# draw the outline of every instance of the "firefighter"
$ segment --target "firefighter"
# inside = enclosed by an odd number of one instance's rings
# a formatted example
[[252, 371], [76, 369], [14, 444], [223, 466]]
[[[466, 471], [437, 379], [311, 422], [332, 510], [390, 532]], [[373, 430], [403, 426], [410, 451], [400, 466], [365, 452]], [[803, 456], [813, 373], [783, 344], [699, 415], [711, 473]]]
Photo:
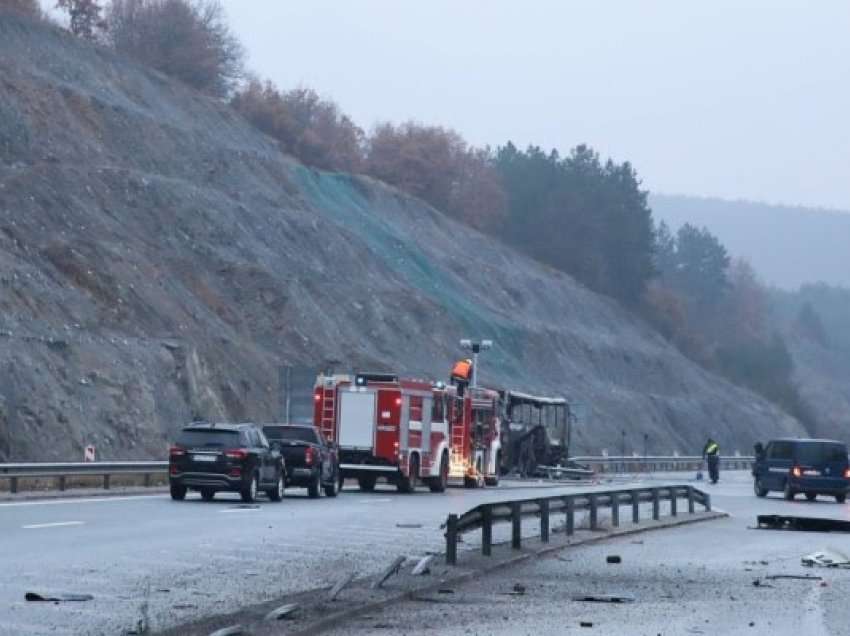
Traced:
[[458, 387], [458, 395], [463, 396], [464, 388], [469, 385], [472, 376], [473, 362], [471, 359], [463, 359], [456, 362], [451, 373], [451, 383]]
[[709, 476], [711, 483], [716, 484], [719, 479], [719, 459], [720, 455], [719, 450], [719, 444], [711, 438], [709, 437], [704, 447], [702, 455], [704, 459], [707, 459]]

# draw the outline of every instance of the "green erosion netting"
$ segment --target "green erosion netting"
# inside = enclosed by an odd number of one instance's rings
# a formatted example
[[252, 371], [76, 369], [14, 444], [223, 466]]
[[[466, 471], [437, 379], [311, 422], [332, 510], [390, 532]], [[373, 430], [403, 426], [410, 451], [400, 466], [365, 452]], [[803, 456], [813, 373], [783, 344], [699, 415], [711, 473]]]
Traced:
[[416, 245], [413, 237], [400, 233], [398, 229], [380, 219], [371, 209], [372, 205], [365, 198], [349, 176], [313, 171], [299, 165], [295, 169], [295, 177], [313, 204], [345, 228], [355, 233], [387, 267], [448, 311], [451, 316], [460, 323], [465, 334], [493, 338], [498, 345], [487, 357], [505, 373], [517, 372], [516, 354], [522, 350], [524, 334], [521, 329], [493, 315], [491, 311], [472, 302], [453, 279], [453, 275], [434, 265]]

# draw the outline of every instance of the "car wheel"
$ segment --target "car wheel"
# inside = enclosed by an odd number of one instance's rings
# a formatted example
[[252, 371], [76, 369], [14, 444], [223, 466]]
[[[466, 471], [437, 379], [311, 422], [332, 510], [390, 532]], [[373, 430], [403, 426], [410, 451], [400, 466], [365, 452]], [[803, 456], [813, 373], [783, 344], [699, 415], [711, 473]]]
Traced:
[[268, 490], [265, 492], [271, 501], [277, 502], [281, 501], [284, 495], [284, 480], [282, 472], [278, 478], [277, 482], [276, 487]]
[[318, 471], [315, 477], [311, 482], [308, 487], [308, 496], [311, 498], [316, 498], [320, 497], [321, 489], [321, 471]]
[[757, 497], [765, 497], [768, 493], [768, 489], [764, 488], [760, 479], [756, 478], [754, 481], [754, 492]]
[[180, 501], [184, 500], [188, 489], [184, 486], [175, 484], [170, 484], [170, 494], [172, 499]]
[[839, 494], [835, 495], [835, 500], [836, 498], [837, 503], [841, 504], [845, 503], [846, 497], [846, 493], [842, 493], [844, 494]]
[[806, 492], [805, 495], [806, 499], [811, 502], [812, 501], [814, 501], [817, 497], [817, 493], [811, 492]]
[[336, 497], [338, 491], [337, 490], [338, 480], [337, 476], [339, 472], [338, 466], [334, 471], [331, 482], [328, 485], [324, 486], [324, 491], [326, 496], [331, 497]]
[[790, 481], [786, 481], [785, 487], [783, 492], [785, 500], [792, 501], [797, 493], [795, 491], [791, 486]]
[[362, 477], [358, 479], [359, 487], [361, 491], [366, 492], [373, 492], [375, 488], [376, 482], [376, 477]]
[[441, 460], [439, 477], [436, 478], [430, 482], [429, 487], [431, 492], [440, 493], [444, 492], [447, 486], [448, 480], [448, 469], [449, 471], [447, 453], [443, 453]]
[[258, 479], [256, 474], [254, 474], [249, 484], [242, 487], [240, 493], [242, 501], [246, 503], [250, 503], [255, 501], [257, 497], [258, 485]]
[[212, 501], [215, 495], [215, 491], [211, 488], [201, 488], [201, 496], [204, 501]]

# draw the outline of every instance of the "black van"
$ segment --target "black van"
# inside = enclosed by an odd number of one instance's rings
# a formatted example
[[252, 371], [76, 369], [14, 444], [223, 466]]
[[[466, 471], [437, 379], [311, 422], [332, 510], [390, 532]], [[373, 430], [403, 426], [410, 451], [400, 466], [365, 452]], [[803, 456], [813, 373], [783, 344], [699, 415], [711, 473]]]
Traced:
[[753, 469], [755, 495], [764, 497], [771, 491], [783, 491], [785, 500], [793, 500], [796, 494], [802, 493], [812, 502], [819, 494], [834, 496], [838, 503], [844, 503], [850, 483], [850, 471], [847, 446], [843, 442], [819, 439], [777, 439], [769, 442], [766, 447], [756, 444], [756, 459]]

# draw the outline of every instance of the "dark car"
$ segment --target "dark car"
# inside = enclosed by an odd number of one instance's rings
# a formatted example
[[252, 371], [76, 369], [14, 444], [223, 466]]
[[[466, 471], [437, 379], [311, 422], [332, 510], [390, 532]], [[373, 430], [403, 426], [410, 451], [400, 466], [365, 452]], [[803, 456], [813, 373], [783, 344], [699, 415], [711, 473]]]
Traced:
[[259, 491], [264, 491], [272, 501], [280, 501], [283, 497], [286, 479], [286, 466], [279, 450], [272, 448], [259, 426], [251, 424], [225, 424], [195, 423], [182, 429], [170, 451], [169, 464], [170, 490], [172, 499], [183, 500], [188, 489], [199, 491], [204, 500], [211, 500], [218, 491], [239, 492], [243, 501], [250, 502], [255, 500]]
[[756, 446], [756, 459], [753, 469], [755, 495], [763, 497], [771, 491], [782, 491], [786, 500], [791, 500], [799, 493], [803, 493], [811, 502], [820, 494], [834, 496], [839, 503], [844, 503], [850, 483], [850, 467], [848, 467], [848, 453], [846, 444], [838, 441], [817, 439], [777, 439], [769, 442], [766, 447]]
[[311, 498], [319, 497], [322, 488], [327, 496], [334, 497], [341, 488], [338, 455], [336, 447], [328, 443], [321, 434], [311, 425], [295, 425], [269, 424], [263, 426], [263, 431], [272, 444], [279, 448], [287, 466], [287, 474], [286, 485], [306, 487]]

